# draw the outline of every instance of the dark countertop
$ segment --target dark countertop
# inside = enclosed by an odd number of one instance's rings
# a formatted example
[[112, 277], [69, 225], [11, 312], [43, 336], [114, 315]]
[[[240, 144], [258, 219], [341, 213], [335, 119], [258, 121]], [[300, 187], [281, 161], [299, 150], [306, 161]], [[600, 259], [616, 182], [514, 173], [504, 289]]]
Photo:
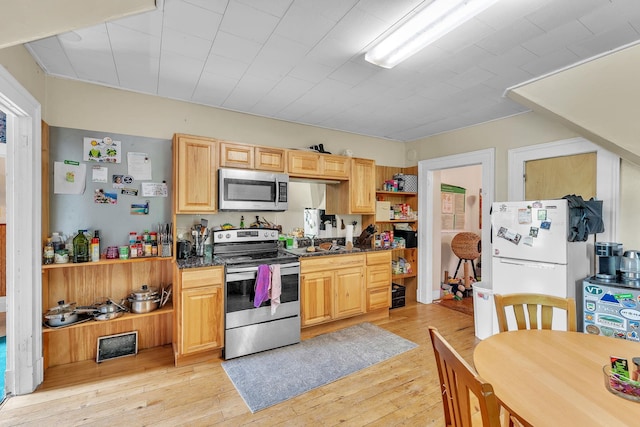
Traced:
[[176, 262], [178, 269], [194, 268], [205, 267], [224, 266], [224, 262], [217, 257], [214, 256], [211, 261], [205, 262], [203, 257], [192, 256], [186, 259], [177, 259]]
[[340, 249], [336, 250], [319, 250], [317, 247], [315, 252], [307, 252], [306, 247], [299, 248], [295, 249], [282, 249], [286, 252], [298, 256], [302, 258], [311, 257], [323, 256], [344, 255], [356, 254], [377, 251], [391, 250], [393, 248], [359, 248], [355, 247], [349, 251], [345, 246], [340, 246]]
[[[304, 239], [300, 239], [300, 243], [305, 246], [293, 249], [279, 249], [282, 251], [302, 258], [324, 256], [347, 255], [379, 251], [391, 250], [393, 248], [359, 248], [354, 246], [350, 251], [342, 244], [338, 250], [320, 250], [317, 246], [315, 252], [307, 252], [306, 247], [309, 243]], [[176, 262], [178, 269], [195, 268], [203, 267], [224, 266], [224, 261], [215, 256], [212, 261], [208, 262], [204, 261], [203, 257], [192, 256], [187, 259], [178, 259]], [[316, 239], [316, 242], [336, 240], [337, 239]], [[344, 238], [338, 238], [338, 243], [344, 244]]]

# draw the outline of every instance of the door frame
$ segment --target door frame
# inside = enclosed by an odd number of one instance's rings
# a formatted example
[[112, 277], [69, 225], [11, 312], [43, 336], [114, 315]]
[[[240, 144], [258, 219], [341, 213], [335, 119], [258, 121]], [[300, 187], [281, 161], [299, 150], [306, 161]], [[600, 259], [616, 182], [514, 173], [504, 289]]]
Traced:
[[0, 64], [0, 107], [7, 115], [6, 199], [7, 231], [6, 261], [7, 269], [7, 364], [5, 374], [5, 393], [17, 395], [32, 393], [43, 380], [43, 355], [41, 313], [42, 308], [41, 229], [41, 210], [42, 206], [41, 175], [41, 104]]
[[[441, 239], [435, 239], [436, 231], [439, 236], [440, 225], [434, 223], [434, 211], [440, 208], [440, 189], [439, 182], [434, 182], [434, 172], [446, 169], [478, 165], [482, 165], [482, 210], [483, 222], [490, 218], [490, 208], [495, 198], [495, 147], [482, 150], [420, 161], [418, 165], [419, 183], [418, 210], [419, 214], [418, 245], [424, 255], [419, 257], [418, 264], [418, 279], [417, 302], [428, 304], [439, 298], [440, 266], [440, 252], [439, 247]], [[482, 247], [481, 263], [483, 279], [491, 280], [490, 236], [490, 227], [484, 226], [481, 231]], [[436, 291], [438, 292], [437, 298], [433, 298]]]
[[620, 199], [620, 157], [581, 137], [569, 139], [508, 150], [508, 201], [520, 201], [524, 200], [525, 183], [524, 185], [525, 165], [526, 161], [596, 152], [597, 157], [596, 172], [596, 194], [598, 199], [603, 201], [603, 218], [605, 231], [598, 234], [598, 239], [605, 241], [617, 241], [617, 228]]

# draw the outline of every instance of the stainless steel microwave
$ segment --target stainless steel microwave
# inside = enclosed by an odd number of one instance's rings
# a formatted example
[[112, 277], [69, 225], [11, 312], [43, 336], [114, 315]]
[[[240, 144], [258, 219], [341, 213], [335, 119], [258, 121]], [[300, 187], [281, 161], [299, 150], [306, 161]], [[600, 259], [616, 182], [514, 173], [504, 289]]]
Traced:
[[218, 172], [218, 210], [223, 211], [285, 211], [288, 207], [288, 188], [289, 178], [287, 174], [248, 170], [220, 168]]

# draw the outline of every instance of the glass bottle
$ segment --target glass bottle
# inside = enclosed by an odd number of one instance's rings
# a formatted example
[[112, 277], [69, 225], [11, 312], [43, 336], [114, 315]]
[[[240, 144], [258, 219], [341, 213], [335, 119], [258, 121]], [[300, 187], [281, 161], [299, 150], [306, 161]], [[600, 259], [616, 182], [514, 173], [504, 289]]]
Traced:
[[74, 237], [73, 242], [74, 253], [73, 258], [74, 263], [88, 262], [90, 258], [89, 249], [89, 242], [87, 238], [84, 233], [84, 230], [78, 230], [78, 234]]
[[54, 262], [54, 249], [53, 245], [52, 240], [51, 238], [48, 238], [46, 243], [44, 247], [43, 260], [43, 264], [47, 265], [55, 263]]

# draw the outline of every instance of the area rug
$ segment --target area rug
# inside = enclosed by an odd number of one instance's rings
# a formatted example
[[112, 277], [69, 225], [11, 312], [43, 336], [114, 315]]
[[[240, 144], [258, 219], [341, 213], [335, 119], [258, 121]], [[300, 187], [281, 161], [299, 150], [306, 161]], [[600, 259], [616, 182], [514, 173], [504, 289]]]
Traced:
[[320, 335], [297, 344], [222, 362], [222, 366], [252, 413], [279, 403], [378, 363], [417, 347], [414, 343], [369, 323], [363, 323], [337, 331]]
[[460, 300], [450, 299], [442, 299], [433, 302], [442, 306], [468, 315], [473, 315], [473, 297], [465, 297]]

